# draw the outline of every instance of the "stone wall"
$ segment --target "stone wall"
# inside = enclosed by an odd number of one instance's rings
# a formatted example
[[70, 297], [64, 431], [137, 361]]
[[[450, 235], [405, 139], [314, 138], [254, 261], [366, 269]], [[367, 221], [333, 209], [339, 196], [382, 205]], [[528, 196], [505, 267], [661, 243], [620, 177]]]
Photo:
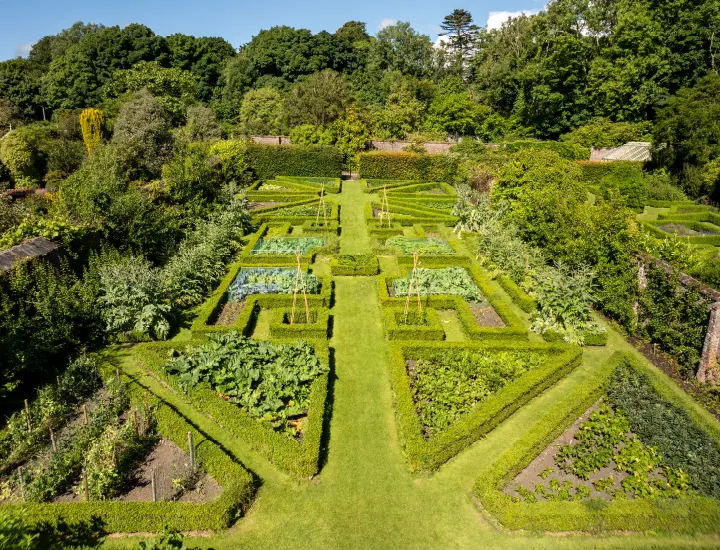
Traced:
[[250, 136], [254, 143], [269, 145], [290, 145], [290, 138], [286, 136]]
[[[371, 149], [386, 151], [402, 151], [404, 147], [411, 145], [412, 142], [404, 141], [395, 141], [371, 140]], [[290, 145], [290, 138], [286, 136], [251, 136], [252, 141], [259, 144], [274, 145]], [[449, 142], [426, 142], [422, 144], [429, 154], [448, 153], [450, 148], [458, 142], [451, 141]]]
[[18, 245], [0, 252], [0, 274], [7, 272], [15, 265], [21, 261], [43, 256], [53, 260], [57, 259], [59, 245], [42, 237], [29, 239]]
[[613, 147], [597, 148], [593, 147], [591, 150], [590, 161], [598, 161], [602, 160], [603, 156], [617, 149]]

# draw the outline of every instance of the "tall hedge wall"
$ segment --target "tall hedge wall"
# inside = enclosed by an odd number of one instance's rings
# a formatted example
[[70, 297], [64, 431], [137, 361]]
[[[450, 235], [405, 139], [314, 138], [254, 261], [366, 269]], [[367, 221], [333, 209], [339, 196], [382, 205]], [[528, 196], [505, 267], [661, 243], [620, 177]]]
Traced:
[[422, 154], [406, 152], [395, 152], [374, 151], [360, 154], [359, 167], [361, 178], [427, 181], [435, 181], [452, 183], [453, 177], [457, 170], [458, 164], [456, 158], [443, 154]]
[[343, 160], [341, 152], [333, 146], [315, 145], [304, 146], [298, 145], [274, 145], [252, 144], [247, 147], [247, 162], [259, 180], [272, 179], [278, 176], [326, 177], [339, 178], [342, 173]]
[[524, 149], [542, 149], [554, 151], [567, 160], [588, 160], [590, 157], [590, 148], [570, 143], [551, 141], [516, 141], [503, 144], [504, 149], [510, 152], [517, 152]]

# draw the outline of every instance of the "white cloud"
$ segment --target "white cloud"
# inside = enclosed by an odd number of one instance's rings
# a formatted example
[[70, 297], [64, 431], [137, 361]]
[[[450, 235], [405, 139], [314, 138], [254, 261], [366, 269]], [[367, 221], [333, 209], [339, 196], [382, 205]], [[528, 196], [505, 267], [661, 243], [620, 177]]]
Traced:
[[447, 43], [451, 39], [446, 35], [442, 36], [438, 36], [438, 37], [434, 44], [434, 48], [435, 48], [439, 49], [443, 47], [443, 44]]
[[522, 10], [520, 11], [491, 11], [488, 16], [487, 27], [488, 30], [494, 29], [498, 29], [510, 18], [516, 18], [525, 15], [534, 15], [539, 13], [539, 10]]
[[24, 44], [19, 44], [15, 46], [15, 55], [21, 57], [27, 57], [29, 54], [32, 47], [35, 43], [26, 43]]
[[388, 18], [382, 19], [378, 26], [378, 31], [383, 29], [389, 26], [394, 25], [398, 22], [396, 19]]

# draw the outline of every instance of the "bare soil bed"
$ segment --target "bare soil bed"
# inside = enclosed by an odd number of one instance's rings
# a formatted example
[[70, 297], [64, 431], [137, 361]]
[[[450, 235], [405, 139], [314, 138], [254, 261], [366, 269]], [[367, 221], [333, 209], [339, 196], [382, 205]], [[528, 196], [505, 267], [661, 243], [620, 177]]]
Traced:
[[502, 319], [492, 306], [488, 305], [467, 303], [480, 327], [504, 327], [506, 326]]
[[284, 204], [280, 202], [250, 202], [248, 209], [251, 211], [258, 210], [271, 207], [276, 206]]
[[245, 307], [245, 301], [228, 301], [222, 308], [215, 321], [215, 325], [222, 326], [228, 326], [233, 325]]

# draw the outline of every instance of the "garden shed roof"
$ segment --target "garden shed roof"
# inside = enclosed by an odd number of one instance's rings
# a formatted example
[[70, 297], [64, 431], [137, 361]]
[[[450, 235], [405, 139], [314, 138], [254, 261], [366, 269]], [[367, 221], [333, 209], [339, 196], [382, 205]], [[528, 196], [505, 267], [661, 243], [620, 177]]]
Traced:
[[29, 239], [18, 245], [0, 252], [0, 273], [7, 272], [17, 263], [23, 260], [44, 256], [54, 253], [59, 247], [59, 245], [42, 237], [38, 237]]
[[602, 156], [602, 160], [613, 161], [631, 161], [646, 162], [651, 160], [651, 142], [629, 142]]

